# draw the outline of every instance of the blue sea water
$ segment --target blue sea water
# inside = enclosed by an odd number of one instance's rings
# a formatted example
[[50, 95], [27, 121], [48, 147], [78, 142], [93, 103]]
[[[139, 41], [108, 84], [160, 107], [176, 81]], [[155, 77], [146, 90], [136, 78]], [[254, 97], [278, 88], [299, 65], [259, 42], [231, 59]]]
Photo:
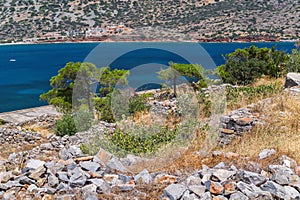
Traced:
[[[0, 112], [4, 112], [8, 111], [45, 105], [47, 103], [39, 101], [39, 95], [44, 92], [50, 89], [49, 80], [52, 76], [56, 75], [58, 70], [63, 67], [67, 62], [88, 61], [93, 62], [99, 67], [109, 65], [113, 68], [118, 68], [129, 69], [141, 65], [145, 65], [146, 67], [165, 66], [171, 61], [184, 63], [195, 62], [202, 56], [210, 56], [215, 64], [210, 61], [202, 63], [205, 68], [212, 68], [224, 63], [224, 59], [222, 55], [232, 52], [238, 48], [250, 47], [253, 44], [259, 47], [271, 47], [276, 45], [276, 49], [283, 50], [289, 52], [296, 46], [291, 42], [279, 42], [277, 43], [199, 43], [207, 53], [200, 53], [189, 43], [93, 43], [73, 43], [51, 44], [17, 45], [0, 45]], [[144, 74], [140, 74], [141, 79], [148, 75], [146, 71]], [[95, 48], [101, 51], [95, 53]], [[205, 57], [199, 60], [207, 60]], [[17, 60], [13, 63], [11, 59]]]

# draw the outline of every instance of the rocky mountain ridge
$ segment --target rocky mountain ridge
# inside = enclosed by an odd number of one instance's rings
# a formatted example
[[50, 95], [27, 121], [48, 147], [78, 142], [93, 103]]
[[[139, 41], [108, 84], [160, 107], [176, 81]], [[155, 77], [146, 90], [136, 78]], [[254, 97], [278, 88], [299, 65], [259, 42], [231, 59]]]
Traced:
[[[121, 0], [111, 1], [92, 1], [74, 0], [70, 1], [58, 0], [52, 0], [48, 1], [40, 0], [0, 0], [0, 41], [5, 42], [9, 42], [36, 41], [38, 38], [44, 40], [61, 40], [85, 38], [88, 37], [86, 33], [96, 27], [104, 27], [122, 24], [129, 30], [124, 32], [124, 36], [131, 40], [130, 35], [133, 35], [141, 40], [154, 39], [163, 40], [165, 35], [172, 34], [173, 40], [178, 39], [183, 40], [212, 39], [225, 38], [232, 39], [251, 36], [250, 38], [261, 37], [261, 36], [281, 39], [297, 39], [299, 36], [299, 28], [298, 21], [300, 13], [299, 11], [300, 5], [298, 0], [290, 0], [286, 1], [276, 0], [269, 1], [261, 0], [257, 1], [235, 0], [215, 1], [211, 0], [195, 1], [189, 0], [167, 1], [152, 1], [148, 0], [138, 1], [125, 1]], [[100, 31], [97, 37], [101, 37], [107, 34]]]

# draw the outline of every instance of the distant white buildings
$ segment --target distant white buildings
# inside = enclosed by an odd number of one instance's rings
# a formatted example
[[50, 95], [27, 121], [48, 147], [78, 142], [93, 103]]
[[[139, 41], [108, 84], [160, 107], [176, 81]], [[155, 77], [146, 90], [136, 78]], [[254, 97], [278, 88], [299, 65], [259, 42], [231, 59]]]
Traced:
[[102, 27], [96, 27], [82, 28], [74, 30], [67, 30], [63, 32], [57, 32], [59, 31], [44, 33], [46, 34], [40, 34], [33, 38], [24, 38], [23, 41], [24, 42], [28, 43], [41, 41], [46, 40], [66, 40], [74, 38], [77, 39], [87, 39], [91, 38], [93, 39], [97, 38], [106, 37], [122, 33], [122, 32], [127, 31], [127, 29], [124, 24], [125, 23], [121, 23], [119, 24], [105, 25]]

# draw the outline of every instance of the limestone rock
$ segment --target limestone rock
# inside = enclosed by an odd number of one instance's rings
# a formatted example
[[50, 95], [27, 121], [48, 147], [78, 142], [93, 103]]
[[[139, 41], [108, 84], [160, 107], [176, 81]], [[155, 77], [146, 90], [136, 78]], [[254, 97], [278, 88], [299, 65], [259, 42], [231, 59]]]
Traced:
[[263, 190], [268, 192], [272, 194], [272, 196], [276, 197], [277, 198], [285, 199], [287, 196], [286, 192], [284, 187], [272, 181], [268, 181], [262, 185], [261, 188]]
[[134, 177], [134, 180], [136, 184], [150, 184], [152, 181], [153, 180], [149, 172], [147, 171], [149, 170], [144, 169], [144, 170]]
[[86, 169], [84, 170], [95, 172], [100, 168], [100, 164], [90, 161], [85, 161], [80, 163], [81, 168]]
[[262, 150], [259, 154], [259, 159], [261, 159], [261, 160], [266, 158], [276, 153], [277, 152], [273, 149], [266, 149]]
[[300, 85], [300, 74], [298, 73], [289, 73], [286, 75], [286, 79], [284, 87], [287, 88], [288, 88]]
[[242, 193], [238, 191], [238, 192], [235, 193], [230, 195], [230, 199], [228, 200], [248, 200], [249, 198]]
[[186, 190], [187, 189], [184, 185], [180, 184], [173, 184], [169, 185], [166, 189], [165, 187], [164, 194], [172, 200], [176, 200], [180, 199], [183, 194]]

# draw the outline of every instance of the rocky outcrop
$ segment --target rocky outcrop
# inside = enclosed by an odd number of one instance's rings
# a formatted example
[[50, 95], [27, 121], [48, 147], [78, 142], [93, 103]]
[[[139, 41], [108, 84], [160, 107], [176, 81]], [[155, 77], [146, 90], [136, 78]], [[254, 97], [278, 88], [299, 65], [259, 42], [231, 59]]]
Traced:
[[219, 145], [223, 146], [224, 145], [228, 145], [234, 138], [238, 136], [242, 136], [244, 133], [249, 132], [252, 128], [254, 126], [259, 123], [263, 122], [258, 120], [260, 116], [259, 113], [254, 113], [248, 108], [242, 108], [237, 110], [232, 111], [229, 115], [225, 115], [220, 118], [220, 128], [219, 137], [218, 142], [219, 140]]
[[[211, 168], [203, 164], [202, 169], [189, 174], [169, 174], [162, 172], [150, 173], [147, 169], [135, 174], [127, 170], [124, 166], [121, 161], [103, 150], [95, 156], [89, 156], [83, 155], [79, 148], [72, 146], [69, 148], [64, 148], [60, 153], [58, 158], [46, 161], [34, 159], [27, 160], [23, 168], [9, 171], [4, 171], [0, 172], [0, 196], [3, 199], [44, 199], [100, 199], [101, 195], [106, 195], [106, 198], [114, 198], [123, 199], [133, 195], [137, 199], [147, 199], [148, 194], [145, 190], [146, 187], [151, 192], [151, 188], [159, 186], [164, 188], [163, 192], [156, 197], [160, 199], [184, 200], [217, 199], [300, 199], [300, 178], [296, 171], [299, 167], [296, 162], [286, 156], [280, 157], [280, 163], [275, 164], [271, 164], [264, 170], [259, 168], [260, 172], [253, 172], [242, 169], [238, 169], [233, 165], [228, 166], [225, 163], [219, 164]], [[108, 167], [109, 163], [115, 168]], [[287, 165], [287, 163], [293, 163], [293, 165]]]
[[290, 88], [295, 86], [299, 86], [300, 84], [300, 73], [288, 73], [286, 77], [286, 79], [284, 87], [286, 88]]

